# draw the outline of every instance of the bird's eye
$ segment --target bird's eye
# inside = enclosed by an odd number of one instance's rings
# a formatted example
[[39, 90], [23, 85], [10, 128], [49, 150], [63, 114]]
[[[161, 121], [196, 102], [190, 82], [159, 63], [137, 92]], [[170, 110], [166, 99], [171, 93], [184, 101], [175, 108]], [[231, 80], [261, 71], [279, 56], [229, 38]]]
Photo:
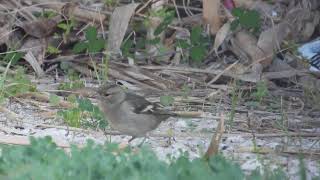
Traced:
[[103, 95], [107, 97], [111, 95], [110, 93], [106, 93]]

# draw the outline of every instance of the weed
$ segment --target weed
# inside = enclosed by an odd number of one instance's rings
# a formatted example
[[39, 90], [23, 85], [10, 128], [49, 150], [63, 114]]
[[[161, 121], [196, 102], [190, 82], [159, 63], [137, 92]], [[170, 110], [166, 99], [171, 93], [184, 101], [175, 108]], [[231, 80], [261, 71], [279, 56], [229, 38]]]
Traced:
[[73, 103], [74, 103], [74, 107], [70, 109], [65, 110], [61, 110], [58, 112], [58, 116], [62, 118], [69, 126], [76, 127], [81, 127], [98, 128], [103, 129], [107, 126], [107, 122], [104, 118], [103, 114], [102, 113], [98, 107], [92, 104], [90, 100], [85, 98], [76, 98], [73, 96], [67, 99]]
[[64, 42], [67, 42], [67, 38], [69, 35], [71, 31], [76, 24], [76, 22], [73, 18], [69, 18], [71, 19], [65, 21], [58, 24], [57, 27], [63, 30], [64, 31], [63, 34], [63, 38]]
[[280, 170], [263, 169], [263, 175], [259, 169], [245, 174], [241, 169], [239, 165], [229, 161], [221, 155], [210, 157], [208, 161], [198, 158], [190, 160], [187, 153], [182, 152], [179, 157], [168, 156], [167, 162], [158, 159], [153, 152], [146, 148], [142, 148], [138, 151], [134, 151], [128, 148], [120, 150], [117, 144], [107, 143], [104, 145], [97, 145], [90, 141], [83, 147], [79, 148], [72, 146], [70, 153], [66, 153], [55, 144], [49, 136], [41, 139], [30, 138], [31, 144], [26, 146], [6, 146], [2, 145], [1, 149], [0, 164], [0, 175], [1, 179], [10, 179], [14, 180], [31, 179], [115, 179], [123, 180], [128, 179], [151, 179], [155, 180], [170, 179], [170, 180], [181, 179], [189, 180], [194, 179], [200, 179], [205, 180], [218, 179], [231, 180], [235, 179], [242, 180], [246, 179], [250, 180], [263, 179], [273, 180], [284, 179], [288, 179], [284, 173]]
[[263, 81], [259, 81], [256, 85], [256, 90], [251, 96], [258, 102], [259, 102], [260, 105], [263, 99], [264, 98], [268, 95], [269, 91], [268, 93], [268, 88], [265, 82]]
[[119, 1], [118, 3], [118, 0], [104, 0], [104, 3], [109, 7], [116, 7], [114, 6], [118, 5]]
[[[15, 74], [13, 75], [8, 75], [5, 71], [0, 77], [0, 102], [3, 102], [5, 98], [13, 97], [19, 94], [25, 93], [28, 92], [32, 92], [36, 91], [36, 88], [27, 77], [25, 74], [24, 70], [22, 67], [18, 67]], [[10, 62], [7, 67], [8, 70], [11, 63], [11, 62]]]
[[239, 26], [255, 33], [256, 33], [260, 30], [261, 26], [261, 22], [260, 15], [257, 11], [253, 10], [248, 10], [241, 8], [235, 8], [232, 10], [232, 14], [236, 17], [236, 20], [233, 21], [231, 25], [231, 29], [235, 30]]
[[50, 54], [58, 54], [62, 52], [62, 51], [55, 47], [49, 44], [47, 48], [46, 52]]
[[176, 45], [181, 48], [184, 49], [188, 49], [189, 51], [190, 56], [191, 60], [197, 64], [198, 64], [203, 61], [207, 54], [207, 48], [210, 41], [210, 38], [205, 36], [203, 33], [202, 29], [200, 26], [196, 26], [192, 28], [191, 32], [190, 39], [184, 40], [186, 39], [178, 39]]
[[61, 68], [67, 72], [67, 75], [69, 80], [70, 81], [61, 83], [58, 87], [59, 90], [68, 90], [77, 89], [85, 87], [84, 82], [84, 81], [80, 79], [79, 74], [72, 69], [67, 65], [63, 63], [61, 63]]
[[231, 100], [231, 111], [229, 115], [229, 120], [227, 122], [230, 127], [232, 127], [235, 115], [236, 109], [237, 106], [239, 101], [242, 96], [242, 91], [239, 90], [237, 83], [237, 81], [234, 81], [234, 83], [231, 95], [232, 95]]
[[73, 51], [76, 53], [80, 53], [85, 51], [89, 53], [95, 53], [101, 51], [105, 46], [105, 40], [102, 38], [97, 37], [97, 30], [95, 27], [91, 26], [85, 30], [85, 36], [86, 40], [82, 42], [78, 42], [73, 48]]

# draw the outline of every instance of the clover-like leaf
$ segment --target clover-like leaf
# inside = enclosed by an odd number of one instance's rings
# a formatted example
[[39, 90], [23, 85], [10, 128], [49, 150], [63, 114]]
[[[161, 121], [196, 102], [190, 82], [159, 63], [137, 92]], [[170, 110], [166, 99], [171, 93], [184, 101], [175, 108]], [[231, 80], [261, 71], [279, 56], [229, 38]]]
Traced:
[[85, 51], [88, 47], [88, 43], [86, 42], [78, 42], [73, 48], [73, 52], [76, 53], [81, 53]]
[[95, 27], [91, 26], [89, 26], [85, 31], [85, 38], [89, 41], [95, 41], [97, 38], [97, 31]]

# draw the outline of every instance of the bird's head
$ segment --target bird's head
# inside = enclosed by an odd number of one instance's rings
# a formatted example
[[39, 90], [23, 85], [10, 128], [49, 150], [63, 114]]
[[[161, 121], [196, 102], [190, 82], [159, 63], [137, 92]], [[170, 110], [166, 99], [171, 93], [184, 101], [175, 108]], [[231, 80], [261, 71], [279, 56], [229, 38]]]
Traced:
[[120, 85], [116, 84], [104, 84], [98, 89], [99, 99], [101, 101], [105, 101], [105, 103], [116, 104], [120, 103], [121, 102], [125, 99], [126, 93], [126, 88]]

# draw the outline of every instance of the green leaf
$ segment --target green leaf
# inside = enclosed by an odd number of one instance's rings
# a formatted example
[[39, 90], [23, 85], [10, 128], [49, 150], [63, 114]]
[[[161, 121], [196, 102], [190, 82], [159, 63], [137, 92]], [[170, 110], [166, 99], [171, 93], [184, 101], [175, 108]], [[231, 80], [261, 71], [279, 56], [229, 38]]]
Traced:
[[232, 21], [230, 27], [232, 31], [235, 31], [236, 29], [240, 24], [239, 20], [237, 19], [236, 19]]
[[232, 12], [232, 13], [237, 19], [238, 20], [240, 25], [245, 28], [250, 29], [255, 29], [255, 30], [260, 28], [261, 24], [260, 14], [257, 11], [253, 10], [248, 10], [240, 8], [234, 8]]
[[134, 43], [133, 42], [131, 39], [129, 39], [123, 43], [121, 47], [121, 49], [123, 56], [128, 57], [132, 57], [134, 56], [130, 53], [130, 49], [133, 48]]
[[90, 100], [86, 98], [78, 98], [77, 100], [79, 109], [83, 111], [93, 112], [94, 107]]
[[[6, 53], [5, 57], [3, 59], [8, 62], [11, 61], [12, 66], [13, 65], [17, 63], [24, 55], [24, 53], [20, 52], [8, 52], [10, 53]], [[8, 50], [11, 51], [13, 50]]]
[[99, 52], [105, 47], [105, 43], [104, 39], [100, 38], [98, 39], [93, 41], [89, 41], [88, 44], [88, 52], [90, 53], [94, 53]]
[[191, 59], [197, 62], [201, 62], [206, 56], [206, 49], [202, 46], [194, 46], [196, 47], [192, 47], [190, 50], [190, 53]]
[[164, 31], [173, 20], [175, 16], [174, 17], [174, 13], [168, 13], [164, 19], [155, 30], [154, 32], [154, 36], [157, 36]]
[[86, 40], [91, 41], [95, 41], [97, 38], [97, 31], [95, 27], [91, 26], [90, 26], [85, 30], [85, 34]]
[[160, 43], [160, 38], [158, 37], [155, 38], [147, 41], [148, 44], [155, 45]]
[[177, 46], [183, 49], [186, 49], [191, 47], [191, 46], [188, 42], [187, 40], [178, 39], [177, 42]]
[[47, 48], [47, 52], [50, 54], [59, 54], [61, 51], [57, 48], [49, 44]]
[[197, 27], [193, 27], [192, 29], [190, 38], [192, 46], [193, 45], [195, 45], [199, 43], [202, 31], [202, 30], [201, 26], [195, 26]]
[[81, 113], [80, 109], [76, 108], [72, 108], [74, 109], [66, 110], [58, 111], [58, 115], [62, 117], [65, 122], [69, 125], [73, 127], [80, 127]]
[[78, 42], [73, 48], [73, 52], [76, 53], [81, 53], [85, 51], [88, 47], [88, 43], [84, 42]]
[[243, 14], [244, 9], [240, 8], [233, 8], [232, 11], [232, 15], [238, 17], [242, 16]]
[[160, 103], [164, 106], [169, 106], [173, 104], [174, 102], [174, 98], [171, 96], [161, 96], [160, 99]]
[[64, 23], [60, 23], [56, 26], [62, 29], [63, 30], [67, 30], [68, 29], [67, 24], [63, 22]]
[[146, 40], [144, 39], [138, 39], [136, 43], [136, 47], [137, 49], [141, 49], [145, 48], [146, 44]]
[[1, 145], [0, 168], [0, 175], [1, 179], [19, 180], [31, 179], [40, 180], [45, 179], [56, 180], [65, 179], [72, 180], [85, 179], [96, 180], [105, 179], [128, 180], [134, 179], [153, 180], [192, 180], [196, 179], [207, 180], [286, 180], [290, 178], [281, 170], [267, 167], [251, 172], [241, 170], [239, 165], [219, 155], [209, 158], [208, 162], [200, 158], [190, 158], [187, 153], [181, 152], [179, 156], [170, 157], [170, 153], [166, 161], [160, 160], [154, 152], [144, 147], [140, 148], [138, 152], [131, 149], [133, 148], [120, 149], [118, 144], [107, 142], [103, 145], [99, 144], [95, 144], [92, 140], [80, 147], [75, 146], [71, 146], [70, 151], [66, 152], [62, 148], [58, 148], [50, 136], [42, 138], [30, 138], [30, 145], [17, 146]]

